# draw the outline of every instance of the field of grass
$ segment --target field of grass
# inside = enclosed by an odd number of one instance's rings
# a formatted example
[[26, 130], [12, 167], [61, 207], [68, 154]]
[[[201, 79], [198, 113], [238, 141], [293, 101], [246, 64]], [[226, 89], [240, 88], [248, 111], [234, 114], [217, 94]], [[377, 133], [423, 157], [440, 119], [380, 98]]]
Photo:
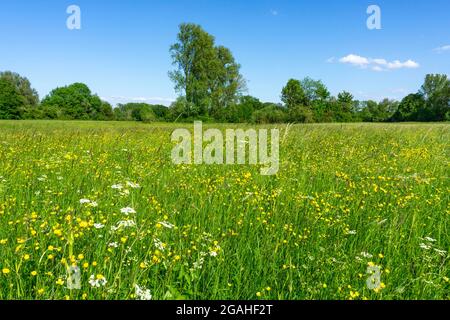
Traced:
[[[77, 122], [2, 122], [0, 126], [0, 299], [136, 299], [140, 298], [175, 299], [450, 299], [450, 204], [450, 126], [446, 124], [358, 124], [300, 125], [291, 127], [280, 147], [280, 170], [277, 176], [261, 176], [256, 166], [174, 166], [171, 161], [171, 132], [180, 125], [156, 124]], [[376, 290], [367, 287], [368, 267], [380, 267], [381, 275]], [[81, 274], [80, 289], [68, 290], [68, 270], [77, 273]], [[287, 126], [280, 126], [282, 137]]]

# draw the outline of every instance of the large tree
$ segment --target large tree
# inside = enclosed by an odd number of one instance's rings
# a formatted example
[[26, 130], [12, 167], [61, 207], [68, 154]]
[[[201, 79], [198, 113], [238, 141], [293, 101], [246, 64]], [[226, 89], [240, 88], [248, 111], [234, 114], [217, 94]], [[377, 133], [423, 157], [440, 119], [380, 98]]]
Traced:
[[417, 121], [419, 117], [419, 113], [425, 108], [426, 103], [422, 94], [417, 93], [415, 94], [410, 94], [403, 99], [399, 105], [397, 112], [394, 114], [393, 119], [395, 121]]
[[107, 119], [111, 117], [111, 111], [108, 106], [97, 95], [93, 95], [87, 85], [80, 83], [74, 83], [74, 84], [64, 87], [53, 89], [49, 95], [45, 97], [41, 104], [42, 109], [45, 117], [50, 118], [67, 119], [88, 120]]
[[[32, 118], [36, 116], [36, 109], [39, 103], [39, 97], [35, 89], [32, 88], [30, 82], [27, 78], [23, 77], [16, 73], [8, 71], [0, 72], [0, 78], [3, 82], [3, 90], [6, 90], [7, 87], [9, 88], [7, 91], [1, 92], [3, 99], [3, 108], [9, 107], [5, 104], [6, 100], [10, 101], [11, 108], [17, 108], [17, 111], [12, 110], [5, 113], [16, 114], [17, 119]], [[6, 97], [7, 92], [10, 94], [14, 95], [16, 101], [12, 105], [11, 103], [12, 99]], [[9, 86], [6, 86], [6, 82], [10, 83], [10, 85], [15, 89], [11, 91]]]
[[300, 106], [304, 106], [309, 102], [300, 81], [295, 79], [290, 79], [286, 85], [282, 90], [281, 99], [288, 109], [291, 109]]
[[16, 120], [21, 118], [21, 109], [26, 103], [25, 98], [21, 95], [19, 91], [11, 82], [4, 78], [0, 78], [0, 119], [11, 119]]
[[186, 97], [186, 116], [211, 113], [221, 108], [226, 107], [235, 102], [239, 93], [245, 88], [245, 82], [239, 72], [241, 66], [236, 63], [234, 58], [230, 50], [222, 46], [215, 46], [215, 39], [198, 25], [186, 23], [181, 24], [177, 38], [177, 42], [171, 46], [170, 50], [173, 63], [176, 69], [168, 74], [174, 83], [176, 91]]
[[422, 111], [419, 115], [419, 120], [436, 121], [440, 121], [445, 120], [446, 116], [450, 111], [450, 81], [447, 77], [447, 75], [439, 74], [427, 74], [424, 83], [418, 93], [422, 94], [426, 102], [426, 109]]

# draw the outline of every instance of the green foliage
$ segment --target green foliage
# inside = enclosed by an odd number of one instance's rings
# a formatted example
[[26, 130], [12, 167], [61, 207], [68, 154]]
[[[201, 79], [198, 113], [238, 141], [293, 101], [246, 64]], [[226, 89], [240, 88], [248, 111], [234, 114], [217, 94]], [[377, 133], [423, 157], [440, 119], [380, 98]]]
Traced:
[[413, 121], [419, 118], [419, 114], [424, 110], [426, 103], [422, 94], [417, 93], [415, 94], [411, 94], [407, 96], [403, 99], [399, 105], [398, 109], [393, 118], [393, 120], [398, 121]]
[[236, 102], [238, 96], [245, 88], [245, 82], [243, 78], [239, 73], [240, 65], [236, 63], [234, 58], [230, 50], [222, 46], [215, 46], [215, 41], [214, 37], [203, 30], [201, 26], [193, 24], [181, 24], [176, 43], [171, 46], [170, 50], [173, 64], [177, 68], [173, 71], [169, 72], [169, 76], [174, 83], [176, 91], [185, 97], [187, 103], [185, 105], [186, 109], [183, 113], [185, 117], [204, 115], [215, 115], [220, 114], [220, 109], [231, 105]]
[[430, 121], [441, 121], [445, 120], [447, 114], [450, 110], [450, 81], [447, 77], [447, 75], [435, 74], [430, 74], [426, 76], [425, 81], [419, 92], [425, 99], [426, 103], [426, 107], [419, 116], [421, 119], [419, 120]]
[[269, 104], [262, 109], [254, 112], [252, 118], [252, 122], [260, 124], [281, 123], [285, 122], [288, 120], [287, 115], [284, 109], [281, 107], [275, 104]]
[[157, 120], [157, 116], [155, 114], [151, 105], [144, 103], [130, 103], [126, 104], [119, 104], [114, 110], [116, 120], [125, 121], [134, 121], [149, 122], [153, 122]]
[[0, 119], [12, 119], [16, 120], [21, 118], [21, 110], [26, 103], [25, 99], [18, 90], [11, 82], [4, 78], [0, 78]]
[[281, 99], [288, 109], [294, 108], [298, 106], [303, 106], [308, 104], [308, 99], [300, 81], [295, 79], [290, 79], [286, 85], [282, 90]]
[[[28, 79], [10, 71], [3, 72], [0, 72], [0, 80], [2, 80], [2, 87], [0, 90], [1, 101], [2, 109], [0, 118], [7, 119], [30, 119], [38, 117], [37, 108], [39, 101], [38, 95], [35, 89], [31, 88], [31, 85]], [[9, 86], [5, 83], [11, 84]]]
[[80, 83], [76, 83], [68, 86], [55, 89], [47, 96], [44, 99], [41, 104], [42, 111], [45, 116], [51, 119], [87, 120], [98, 119], [106, 119], [111, 116], [111, 110], [101, 100], [97, 95], [92, 95], [91, 90], [84, 84]]

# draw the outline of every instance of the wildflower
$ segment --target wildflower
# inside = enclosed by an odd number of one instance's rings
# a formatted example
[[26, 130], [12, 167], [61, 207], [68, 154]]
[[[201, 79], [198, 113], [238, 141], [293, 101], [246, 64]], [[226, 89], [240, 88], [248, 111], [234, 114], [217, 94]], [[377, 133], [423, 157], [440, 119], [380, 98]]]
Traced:
[[106, 279], [103, 275], [99, 274], [97, 275], [91, 275], [89, 279], [89, 284], [93, 287], [101, 287], [106, 285], [107, 284], [107, 280]]
[[373, 257], [373, 255], [370, 255], [372, 254], [366, 252], [362, 252], [360, 255], [365, 258], [368, 258], [369, 259]]
[[122, 214], [128, 215], [131, 214], [135, 214], [136, 212], [133, 208], [127, 207], [125, 208], [123, 208], [120, 210]]
[[160, 225], [166, 228], [170, 229], [174, 228], [174, 225], [170, 223], [163, 221], [164, 222], [159, 222]]
[[64, 282], [60, 277], [56, 282], [57, 285], [61, 286], [65, 283]]
[[4, 273], [5, 275], [10, 273], [10, 269], [6, 268], [3, 268], [2, 271], [3, 275]]
[[119, 246], [117, 242], [110, 242], [108, 246], [112, 248], [117, 248]]
[[31, 274], [33, 276], [37, 276], [38, 272], [37, 274], [37, 271], [32, 271]]
[[212, 251], [211, 253], [210, 251], [210, 256], [215, 257], [217, 257], [218, 253], [216, 251]]
[[432, 247], [424, 243], [422, 243], [418, 246], [421, 246], [419, 247], [425, 250], [430, 250], [431, 248]]
[[136, 189], [140, 188], [140, 185], [135, 183], [129, 182], [127, 182], [127, 186], [131, 188]]
[[162, 251], [166, 250], [165, 249], [165, 244], [160, 241], [160, 240], [156, 238], [155, 240], [154, 238], [154, 244], [156, 248]]
[[132, 220], [128, 220], [124, 221], [119, 221], [116, 226], [111, 227], [111, 231], [116, 231], [120, 229], [121, 228], [126, 228], [133, 227], [137, 224]]
[[94, 226], [94, 228], [99, 229], [101, 229], [105, 227], [106, 226], [100, 223], [95, 223]]
[[257, 292], [256, 295], [257, 297], [261, 297], [262, 296], [261, 292]]
[[91, 203], [91, 200], [87, 199], [80, 199], [80, 204], [87, 204]]
[[120, 190], [124, 188], [123, 187], [121, 184], [114, 184], [116, 185], [112, 185], [111, 188], [116, 190]]
[[135, 285], [135, 291], [136, 297], [140, 300], [145, 300], [147, 301], [152, 299], [151, 291], [148, 289], [142, 288], [137, 285]]
[[447, 253], [447, 251], [434, 248], [436, 249], [433, 250], [441, 256], [445, 257]]

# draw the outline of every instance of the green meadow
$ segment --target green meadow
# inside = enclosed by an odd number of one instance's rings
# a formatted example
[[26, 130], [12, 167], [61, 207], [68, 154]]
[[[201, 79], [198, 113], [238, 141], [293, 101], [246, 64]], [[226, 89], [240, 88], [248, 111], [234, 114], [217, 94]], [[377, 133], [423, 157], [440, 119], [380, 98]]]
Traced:
[[249, 299], [253, 300], [302, 299], [372, 300], [395, 299], [450, 299], [450, 205], [450, 126], [446, 124], [346, 124], [278, 125], [264, 126], [209, 124], [205, 128], [280, 128], [280, 169], [276, 176], [262, 176], [257, 165], [174, 165], [171, 160], [171, 132], [180, 127], [192, 128], [192, 124], [149, 124], [125, 122], [29, 121], [0, 121], [0, 299], [155, 299]]

